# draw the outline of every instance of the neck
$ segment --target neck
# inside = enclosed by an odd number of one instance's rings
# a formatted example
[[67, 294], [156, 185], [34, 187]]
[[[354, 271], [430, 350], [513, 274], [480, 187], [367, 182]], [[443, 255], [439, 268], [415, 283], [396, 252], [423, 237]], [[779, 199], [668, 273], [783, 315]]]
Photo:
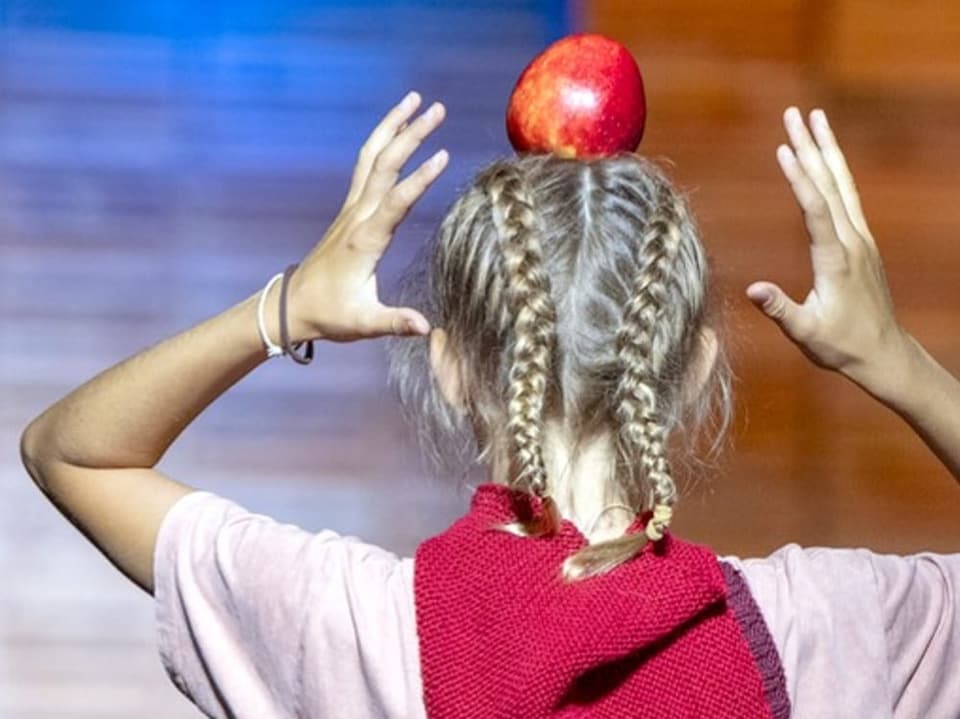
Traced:
[[[573, 522], [591, 543], [619, 537], [635, 518], [634, 510], [610, 505], [625, 504], [625, 499], [619, 489], [606, 480], [612, 470], [613, 447], [611, 434], [602, 435], [584, 444], [575, 458], [570, 449], [574, 444], [560, 423], [549, 422], [544, 425], [544, 457], [547, 473], [548, 494], [553, 498], [562, 517]], [[506, 461], [494, 461], [493, 482], [506, 484]]]

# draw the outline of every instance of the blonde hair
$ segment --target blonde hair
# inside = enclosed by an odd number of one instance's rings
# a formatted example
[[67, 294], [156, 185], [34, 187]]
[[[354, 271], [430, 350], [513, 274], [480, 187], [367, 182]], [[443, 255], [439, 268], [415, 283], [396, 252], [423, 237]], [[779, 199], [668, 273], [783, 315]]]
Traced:
[[[597, 480], [614, 484], [632, 509], [672, 508], [678, 498], [668, 443], [673, 433], [682, 432], [690, 451], [708, 425], [714, 430], [708, 456], [718, 451], [732, 413], [730, 369], [722, 347], [701, 392], [692, 398], [683, 390], [695, 368], [700, 335], [707, 324], [717, 328], [717, 303], [707, 301], [710, 293], [707, 257], [684, 198], [653, 163], [633, 153], [586, 161], [532, 153], [495, 161], [481, 170], [448, 210], [431, 243], [424, 246], [402, 282], [400, 302], [421, 309], [433, 326], [444, 327], [457, 365], [466, 410], [459, 411], [444, 401], [430, 367], [428, 339], [395, 337], [388, 344], [391, 380], [428, 456], [440, 472], [457, 472], [472, 463], [487, 464], [496, 453], [509, 459], [508, 485], [546, 498], [547, 513], [538, 524], [516, 524], [501, 528], [528, 536], [553, 531], [559, 519], [550, 499], [543, 450], [544, 423], [548, 418], [561, 420], [574, 438], [573, 458], [588, 439], [614, 431], [616, 452], [608, 477]], [[605, 572], [634, 556], [649, 539], [642, 532], [586, 546], [567, 560], [562, 571], [568, 580]]]

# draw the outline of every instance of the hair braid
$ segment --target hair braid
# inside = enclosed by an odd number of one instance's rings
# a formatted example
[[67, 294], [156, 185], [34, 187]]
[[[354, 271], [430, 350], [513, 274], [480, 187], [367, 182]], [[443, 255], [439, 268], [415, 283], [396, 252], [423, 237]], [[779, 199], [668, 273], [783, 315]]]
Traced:
[[556, 329], [556, 313], [550, 293], [550, 280], [543, 267], [541, 241], [530, 194], [518, 169], [513, 165], [503, 164], [490, 176], [488, 189], [492, 202], [494, 219], [500, 238], [502, 269], [506, 286], [506, 298], [513, 320], [514, 341], [509, 372], [508, 411], [507, 430], [511, 439], [517, 468], [508, 478], [512, 486], [542, 495], [546, 492], [546, 469], [543, 456], [543, 414]]
[[[630, 559], [650, 540], [658, 540], [671, 519], [672, 507], [676, 500], [676, 491], [666, 453], [667, 429], [658, 411], [658, 380], [663, 364], [662, 352], [656, 352], [658, 326], [665, 307], [672, 267], [681, 243], [680, 222], [685, 213], [679, 201], [666, 186], [659, 186], [640, 241], [635, 247], [635, 272], [631, 280], [631, 295], [624, 308], [622, 321], [616, 336], [616, 352], [621, 368], [620, 378], [613, 396], [613, 413], [619, 425], [616, 440], [618, 460], [626, 471], [617, 473], [630, 503], [641, 507], [645, 500], [654, 508], [645, 533], [626, 534], [618, 538], [585, 547], [564, 562], [563, 573], [567, 580], [576, 580], [600, 574]], [[639, 498], [637, 488], [646, 484], [650, 498]], [[644, 483], [635, 481], [636, 465], [642, 469]]]
[[662, 358], [654, 349], [658, 328], [658, 321], [663, 313], [672, 264], [677, 254], [681, 238], [678, 218], [682, 213], [677, 200], [668, 189], [662, 188], [641, 242], [637, 248], [637, 270], [633, 280], [633, 295], [625, 307], [623, 321], [617, 336], [617, 353], [623, 369], [615, 396], [615, 415], [620, 424], [618, 436], [618, 454], [632, 472], [638, 461], [646, 479], [655, 515], [651, 522], [655, 525], [648, 534], [655, 540], [669, 521], [669, 511], [656, 510], [656, 504], [668, 509], [675, 503], [677, 494], [666, 453], [667, 429], [658, 410], [658, 379], [661, 370]]
[[[422, 307], [432, 326], [445, 328], [450, 356], [434, 357], [432, 344], [417, 338], [389, 338], [391, 383], [400, 391], [401, 402], [438, 474], [468, 476], [471, 467], [491, 464], [496, 480], [534, 497], [510, 524], [491, 528], [527, 537], [548, 534], [561, 495], [572, 518], [589, 509], [580, 486], [595, 488], [604, 502], [615, 500], [636, 512], [654, 508], [646, 530], [588, 543], [564, 561], [563, 577], [571, 581], [604, 573], [628, 561], [664, 531], [678, 493], [674, 483], [693, 461], [704, 469], [695, 453], [701, 430], [712, 430], [711, 454], [718, 449], [732, 412], [731, 376], [722, 341], [708, 346], [704, 330], [720, 328], [723, 306], [712, 287], [707, 252], [683, 195], [657, 165], [633, 152], [584, 161], [547, 154], [523, 153], [498, 159], [481, 169], [448, 211], [429, 244], [424, 244], [402, 285], [401, 305]], [[451, 403], [439, 380], [437, 359], [452, 359], [463, 403]], [[554, 477], [550, 444], [554, 438], [563, 465]], [[610, 470], [593, 477], [576, 472], [596, 462]]]

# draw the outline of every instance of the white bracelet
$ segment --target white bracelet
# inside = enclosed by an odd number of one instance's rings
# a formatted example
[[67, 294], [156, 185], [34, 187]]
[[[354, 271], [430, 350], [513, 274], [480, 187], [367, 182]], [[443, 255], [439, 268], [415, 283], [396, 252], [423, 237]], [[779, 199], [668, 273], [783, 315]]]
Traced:
[[261, 339], [266, 349], [268, 358], [272, 358], [283, 354], [283, 348], [273, 343], [268, 336], [265, 326], [264, 311], [267, 295], [274, 284], [283, 278], [283, 273], [279, 273], [270, 279], [261, 293], [258, 305], [258, 328]]

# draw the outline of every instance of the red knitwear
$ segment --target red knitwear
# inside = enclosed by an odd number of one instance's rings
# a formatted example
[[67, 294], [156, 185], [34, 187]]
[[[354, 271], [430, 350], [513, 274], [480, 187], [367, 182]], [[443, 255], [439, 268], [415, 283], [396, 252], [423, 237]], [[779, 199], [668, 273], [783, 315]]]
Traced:
[[[415, 559], [415, 598], [425, 702], [429, 719], [588, 717], [624, 719], [628, 717], [759, 717], [780, 719], [789, 715], [783, 672], [768, 632], [743, 580], [733, 569], [723, 566], [709, 549], [666, 535], [661, 542], [647, 545], [637, 557], [601, 576], [566, 584], [559, 574], [564, 559], [588, 544], [574, 524], [564, 519], [556, 535], [538, 538], [519, 537], [491, 529], [492, 525], [528, 518], [542, 511], [541, 499], [500, 485], [485, 484], [476, 489], [469, 512], [442, 534], [420, 544]], [[645, 517], [638, 517], [627, 532], [643, 531]]]

